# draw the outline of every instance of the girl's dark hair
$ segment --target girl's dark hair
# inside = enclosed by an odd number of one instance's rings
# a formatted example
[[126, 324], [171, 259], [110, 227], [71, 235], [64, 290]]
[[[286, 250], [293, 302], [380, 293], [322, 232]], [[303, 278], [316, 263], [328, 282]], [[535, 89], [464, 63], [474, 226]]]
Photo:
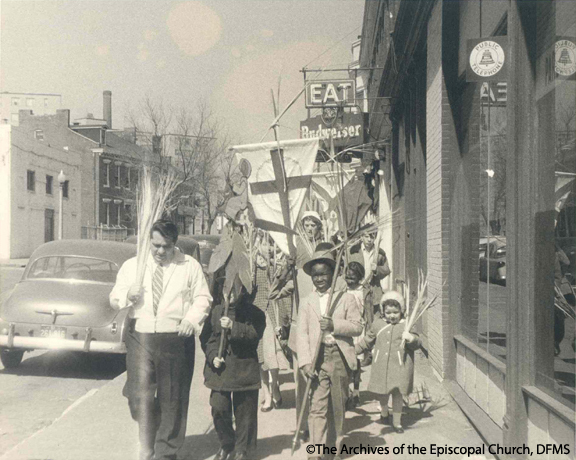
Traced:
[[150, 237], [152, 237], [153, 232], [157, 231], [161, 234], [163, 238], [171, 240], [174, 243], [176, 243], [178, 238], [178, 230], [176, 225], [172, 221], [164, 219], [160, 219], [153, 223], [150, 232]]
[[353, 261], [348, 264], [347, 270], [351, 271], [356, 274], [359, 278], [361, 280], [363, 280], [365, 276], [365, 270], [363, 266], [358, 262]]
[[395, 300], [391, 299], [387, 299], [389, 300], [384, 301], [382, 305], [382, 313], [386, 312], [385, 311], [385, 307], [387, 306], [391, 306], [396, 308], [403, 314], [402, 308], [399, 302]]

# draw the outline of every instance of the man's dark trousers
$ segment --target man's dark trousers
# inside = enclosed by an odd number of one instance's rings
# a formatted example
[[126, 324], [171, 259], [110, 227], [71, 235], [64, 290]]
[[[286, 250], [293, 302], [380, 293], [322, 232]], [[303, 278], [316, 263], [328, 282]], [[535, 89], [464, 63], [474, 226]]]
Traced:
[[182, 446], [185, 438], [190, 389], [194, 365], [195, 337], [179, 337], [177, 333], [142, 333], [131, 331], [126, 336], [127, 358], [127, 381], [122, 394], [128, 398], [132, 418], [139, 423], [139, 435], [141, 460], [149, 458], [159, 459], [175, 459], [178, 451]]

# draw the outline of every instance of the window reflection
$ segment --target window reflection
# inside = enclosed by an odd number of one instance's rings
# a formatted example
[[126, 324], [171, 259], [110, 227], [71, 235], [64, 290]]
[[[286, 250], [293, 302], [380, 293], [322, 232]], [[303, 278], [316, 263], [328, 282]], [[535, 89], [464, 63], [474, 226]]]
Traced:
[[[576, 225], [576, 41], [576, 2], [555, 1], [539, 5], [540, 11], [547, 19], [538, 31], [539, 38], [548, 38], [539, 42], [537, 70], [537, 102], [539, 122], [539, 139], [540, 153], [546, 161], [553, 158], [554, 166], [550, 168], [546, 179], [551, 191], [548, 206], [550, 224], [554, 226], [554, 252], [548, 278], [551, 285], [549, 300], [537, 306], [548, 321], [542, 344], [547, 357], [537, 370], [537, 385], [549, 394], [573, 409], [575, 401], [576, 348], [575, 323]], [[551, 40], [549, 31], [556, 32]]]
[[503, 361], [506, 357], [506, 249], [507, 245], [506, 234], [506, 169], [507, 143], [506, 127], [507, 117], [506, 107], [507, 83], [490, 81], [480, 84], [480, 140], [479, 191], [480, 212], [479, 219], [480, 234], [479, 251], [479, 276], [480, 280], [478, 294], [479, 316], [478, 320], [477, 341], [489, 353]]

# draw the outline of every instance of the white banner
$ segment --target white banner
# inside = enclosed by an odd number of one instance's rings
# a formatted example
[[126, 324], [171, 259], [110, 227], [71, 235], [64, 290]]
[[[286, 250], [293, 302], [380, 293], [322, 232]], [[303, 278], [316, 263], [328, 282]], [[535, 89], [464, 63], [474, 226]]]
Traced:
[[310, 186], [313, 169], [320, 141], [316, 139], [289, 140], [280, 142], [281, 154], [278, 154], [278, 142], [272, 142], [237, 146], [231, 147], [239, 162], [243, 159], [249, 162], [251, 170], [248, 180], [249, 185], [248, 198], [252, 205], [257, 219], [257, 225], [267, 230], [283, 252], [289, 254], [288, 233], [294, 229], [306, 193]]

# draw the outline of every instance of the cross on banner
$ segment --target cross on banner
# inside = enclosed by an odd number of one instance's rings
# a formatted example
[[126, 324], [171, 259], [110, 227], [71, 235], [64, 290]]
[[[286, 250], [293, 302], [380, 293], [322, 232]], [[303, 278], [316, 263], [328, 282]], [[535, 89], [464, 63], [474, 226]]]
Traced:
[[269, 231], [271, 236], [285, 254], [291, 254], [294, 248], [293, 236], [297, 234], [294, 230], [294, 225], [304, 202], [305, 197], [312, 182], [312, 177], [316, 157], [319, 146], [318, 138], [310, 139], [297, 139], [256, 144], [239, 145], [231, 147], [237, 161], [245, 160], [250, 164], [251, 173], [247, 176], [248, 188], [248, 199], [256, 216], [255, 225], [260, 228]]
[[[286, 177], [284, 165], [284, 153], [283, 149], [274, 149], [270, 151], [275, 180], [252, 183], [250, 185], [252, 195], [257, 195], [269, 193], [279, 193], [281, 209], [284, 223], [284, 227], [269, 221], [258, 220], [257, 224], [266, 226], [268, 230], [289, 233], [285, 230], [291, 230], [289, 194], [290, 190], [309, 187], [312, 179], [312, 175], [304, 175], [293, 177]], [[295, 256], [295, 247], [292, 237], [288, 237], [288, 243], [291, 256]]]

